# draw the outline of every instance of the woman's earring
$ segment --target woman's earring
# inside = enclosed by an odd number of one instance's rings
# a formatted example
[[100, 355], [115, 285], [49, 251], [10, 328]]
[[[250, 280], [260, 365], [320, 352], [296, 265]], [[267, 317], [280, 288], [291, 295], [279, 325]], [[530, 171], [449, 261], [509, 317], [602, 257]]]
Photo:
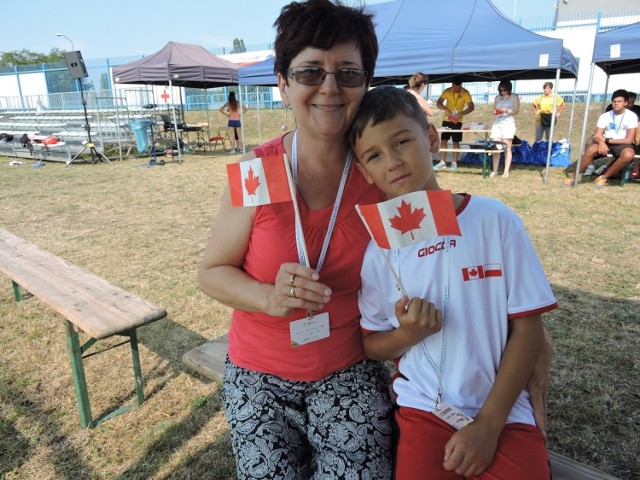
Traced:
[[283, 123], [281, 128], [284, 132], [287, 128], [287, 119], [288, 109], [291, 108], [287, 105], [285, 105], [285, 114]]

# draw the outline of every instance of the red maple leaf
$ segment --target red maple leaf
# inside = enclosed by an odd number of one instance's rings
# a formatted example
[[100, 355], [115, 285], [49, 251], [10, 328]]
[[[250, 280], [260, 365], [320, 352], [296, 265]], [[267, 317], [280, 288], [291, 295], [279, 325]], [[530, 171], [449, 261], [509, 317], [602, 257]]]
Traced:
[[402, 235], [407, 232], [411, 232], [411, 238], [414, 239], [414, 236], [411, 230], [420, 229], [420, 223], [426, 216], [423, 208], [412, 209], [411, 204], [402, 200], [400, 207], [397, 208], [399, 214], [389, 219], [391, 226], [400, 231]]
[[244, 182], [247, 191], [249, 195], [255, 195], [258, 188], [260, 184], [259, 177], [255, 176], [251, 166], [249, 169], [248, 175]]

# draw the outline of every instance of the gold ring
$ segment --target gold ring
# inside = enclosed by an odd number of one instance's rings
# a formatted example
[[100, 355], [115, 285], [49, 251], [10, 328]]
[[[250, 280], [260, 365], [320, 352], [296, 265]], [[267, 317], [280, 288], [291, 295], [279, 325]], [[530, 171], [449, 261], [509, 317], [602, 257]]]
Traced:
[[296, 285], [294, 284], [296, 275], [295, 274], [291, 274], [289, 284], [292, 286]]
[[295, 292], [295, 287], [292, 286], [290, 290], [290, 293], [293, 298], [297, 298]]

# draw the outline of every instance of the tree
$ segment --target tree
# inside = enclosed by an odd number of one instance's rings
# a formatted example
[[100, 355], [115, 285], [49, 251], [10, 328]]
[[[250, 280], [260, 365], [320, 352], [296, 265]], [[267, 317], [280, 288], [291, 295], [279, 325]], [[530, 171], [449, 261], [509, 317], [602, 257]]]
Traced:
[[234, 38], [233, 43], [233, 49], [230, 53], [242, 53], [246, 52], [246, 48], [243, 39]]
[[50, 52], [46, 54], [35, 52], [25, 49], [6, 52], [0, 52], [0, 66], [7, 66], [26, 65], [58, 62], [64, 60], [63, 51], [53, 47]]

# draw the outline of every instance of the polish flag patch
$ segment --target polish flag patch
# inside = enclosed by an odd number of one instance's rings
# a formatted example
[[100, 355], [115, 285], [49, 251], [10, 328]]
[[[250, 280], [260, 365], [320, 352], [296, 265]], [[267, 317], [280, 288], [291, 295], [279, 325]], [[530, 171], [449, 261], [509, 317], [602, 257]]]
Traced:
[[227, 165], [227, 169], [232, 205], [237, 206], [256, 206], [292, 200], [285, 162], [286, 158], [282, 155], [275, 155], [243, 161]]
[[502, 277], [502, 273], [501, 264], [484, 264], [486, 265], [481, 265], [463, 268], [462, 271], [463, 280], [466, 281], [477, 280], [489, 277]]

